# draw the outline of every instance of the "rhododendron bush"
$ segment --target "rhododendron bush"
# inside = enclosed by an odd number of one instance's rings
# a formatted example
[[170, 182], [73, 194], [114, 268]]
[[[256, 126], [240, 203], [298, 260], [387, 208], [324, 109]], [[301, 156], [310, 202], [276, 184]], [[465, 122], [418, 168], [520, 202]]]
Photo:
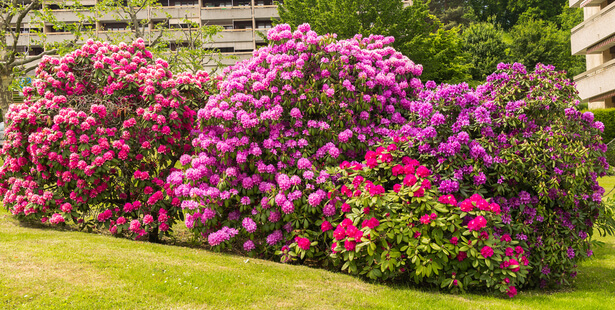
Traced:
[[[405, 156], [415, 140], [397, 137], [366, 154], [362, 164], [345, 162], [329, 173], [340, 176], [335, 183], [328, 181], [326, 186], [331, 194], [330, 204], [347, 212], [344, 216], [328, 216], [317, 231], [301, 230], [293, 243], [281, 250], [283, 260], [288, 260], [306, 253], [319, 251], [332, 253], [331, 260], [342, 269], [374, 279], [411, 279], [418, 283], [431, 284], [454, 291], [472, 289], [493, 289], [514, 297], [517, 286], [524, 284], [530, 267], [526, 255], [526, 244], [503, 232], [506, 228], [502, 221], [500, 206], [476, 194], [459, 201], [452, 195], [443, 195], [432, 185], [433, 177], [431, 171], [416, 160]], [[304, 240], [318, 241], [313, 246], [307, 247], [300, 244]]]
[[420, 82], [416, 77], [421, 74], [422, 68], [388, 46], [394, 39], [380, 36], [360, 37], [338, 42], [334, 35], [318, 36], [305, 24], [293, 33], [288, 25], [278, 25], [267, 35], [273, 45], [256, 50], [253, 57], [226, 70], [218, 83], [219, 93], [211, 96], [204, 108], [198, 111], [201, 132], [193, 142], [195, 156], [181, 156], [184, 172], [173, 172], [167, 179], [182, 200], [181, 208], [187, 213], [185, 221], [188, 228], [203, 235], [210, 245], [221, 248], [240, 241], [245, 250], [273, 251], [294, 235], [292, 230], [310, 227], [322, 216], [341, 212], [335, 208], [322, 209], [328, 194], [320, 186], [330, 177], [324, 165], [335, 165], [342, 160], [358, 158], [368, 147], [406, 122], [404, 115]]
[[466, 84], [437, 86], [433, 83], [426, 83], [426, 87], [411, 104], [414, 114], [398, 133], [418, 138], [407, 151], [407, 155], [418, 160], [434, 171], [434, 185], [444, 194], [451, 194], [460, 199], [477, 192], [491, 198], [501, 206], [504, 229], [497, 228], [498, 233], [509, 233], [517, 239], [527, 242], [532, 274], [529, 283], [533, 285], [567, 284], [576, 274], [576, 268], [580, 260], [592, 255], [590, 244], [594, 224], [602, 211], [601, 197], [605, 190], [598, 185], [597, 177], [603, 175], [608, 167], [604, 155], [606, 148], [599, 135], [604, 128], [602, 123], [594, 121], [591, 112], [582, 113], [576, 110], [577, 101], [576, 90], [563, 73], [554, 71], [552, 66], [537, 65], [534, 71], [528, 72], [522, 64], [501, 64], [498, 71], [489, 77], [486, 83], [472, 90]]
[[206, 73], [173, 75], [162, 60], [153, 61], [142, 41], [120, 46], [91, 42], [61, 59], [43, 58], [33, 88], [25, 88], [26, 102], [10, 107], [0, 184], [5, 206], [18, 217], [39, 219], [54, 224], [70, 221], [107, 228], [114, 234], [126, 233], [136, 237], [167, 231], [180, 218], [188, 229], [217, 251], [234, 246], [253, 256], [317, 264], [380, 280], [410, 280], [453, 290], [496, 290], [513, 297], [519, 287], [570, 283], [580, 259], [590, 256], [594, 224], [604, 223], [603, 191], [596, 180], [609, 168], [604, 157], [606, 147], [598, 136], [605, 127], [588, 112], [578, 113], [576, 90], [563, 73], [540, 64], [530, 73], [521, 64], [500, 64], [497, 71], [475, 89], [466, 84], [442, 85], [418, 80], [423, 68], [388, 46], [394, 38], [375, 36], [338, 40], [335, 35], [318, 36], [305, 24], [292, 31], [288, 25], [278, 25], [267, 34], [271, 44], [254, 52], [254, 57], [227, 69], [214, 80], [216, 90], [209, 97]]
[[8, 113], [9, 125], [6, 129], [6, 141], [2, 150], [5, 162], [0, 170], [0, 193], [4, 196], [3, 203], [13, 214], [21, 218], [33, 218], [56, 224], [72, 221], [91, 228], [95, 225], [107, 228], [113, 233], [126, 233], [138, 238], [152, 231], [165, 232], [183, 214], [171, 206], [172, 199], [165, 192], [165, 179], [180, 155], [190, 150], [190, 133], [194, 125], [197, 102], [205, 100], [205, 84], [208, 80], [207, 73], [173, 75], [167, 68], [168, 64], [160, 60], [154, 60], [141, 39], [129, 45], [123, 44], [116, 46], [105, 43], [89, 41], [81, 48], [60, 59], [45, 57], [36, 71], [37, 79], [32, 86], [24, 89], [25, 100], [23, 104], [12, 105]]

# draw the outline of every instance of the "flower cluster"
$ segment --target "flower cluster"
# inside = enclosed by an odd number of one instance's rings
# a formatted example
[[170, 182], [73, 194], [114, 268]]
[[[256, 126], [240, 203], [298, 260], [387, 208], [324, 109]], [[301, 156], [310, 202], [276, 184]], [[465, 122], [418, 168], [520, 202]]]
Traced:
[[[416, 77], [421, 74], [423, 68], [388, 46], [394, 38], [378, 36], [363, 37], [357, 36], [349, 40], [337, 41], [334, 35], [319, 36], [305, 24], [293, 33], [288, 25], [279, 25], [268, 32], [271, 45], [255, 51], [252, 58], [227, 69], [217, 80], [218, 90], [197, 113], [199, 124], [193, 143], [195, 153], [182, 156], [183, 171], [172, 173], [167, 179], [176, 195], [183, 200], [181, 207], [189, 214], [199, 214], [205, 208], [216, 210], [216, 217], [207, 221], [191, 221], [189, 228], [207, 238], [222, 225], [239, 229], [236, 239], [214, 244], [218, 250], [231, 243], [252, 240], [255, 247], [261, 251], [274, 251], [280, 248], [279, 241], [293, 242], [296, 229], [312, 224], [322, 226], [322, 218], [332, 218], [349, 211], [326, 202], [330, 197], [321, 187], [332, 178], [325, 167], [359, 158], [368, 147], [376, 143], [406, 122], [407, 110], [420, 82]], [[382, 195], [385, 189], [376, 183], [363, 189], [374, 197]], [[251, 219], [254, 225], [234, 220], [231, 214], [239, 214], [238, 218]]]
[[[591, 112], [580, 113], [576, 108], [578, 101], [573, 83], [552, 67], [539, 64], [530, 72], [521, 64], [499, 64], [497, 72], [487, 78], [487, 82], [473, 89], [466, 84], [425, 87], [410, 104], [412, 115], [397, 134], [418, 138], [407, 153], [417, 158], [434, 172], [434, 185], [443, 193], [453, 195], [441, 200], [468, 198], [469, 193], [477, 192], [486, 193], [496, 205], [473, 201], [461, 204], [461, 209], [467, 213], [477, 209], [500, 214], [505, 227], [497, 229], [499, 233], [510, 232], [520, 240], [527, 241], [530, 251], [528, 258], [533, 268], [529, 283], [533, 286], [559, 284], [567, 284], [576, 274], [575, 269], [582, 257], [575, 253], [587, 253], [594, 224], [601, 213], [601, 197], [604, 192], [596, 180], [609, 168], [604, 156], [606, 149], [599, 136], [604, 126], [594, 120]], [[468, 222], [468, 228], [476, 232], [486, 224], [481, 218]], [[549, 273], [540, 272], [550, 262], [547, 269]], [[559, 244], [555, 248], [548, 244]]]
[[[336, 182], [328, 181], [326, 187], [330, 193], [328, 201], [352, 211], [332, 219], [333, 225], [327, 221], [326, 228], [312, 233], [308, 230], [302, 231], [312, 240], [317, 240], [318, 246], [311, 249], [311, 257], [322, 257], [321, 260], [331, 260], [343, 270], [375, 279], [389, 279], [404, 278], [432, 284], [455, 291], [473, 289], [493, 289], [513, 297], [518, 286], [524, 285], [530, 266], [526, 254], [526, 244], [500, 232], [503, 227], [500, 207], [497, 203], [488, 201], [481, 195], [475, 194], [458, 202], [454, 195], [441, 195], [436, 187], [430, 186], [435, 177], [429, 169], [407, 155], [417, 140], [412, 137], [394, 137], [372, 151], [367, 151], [364, 163], [344, 164], [329, 173], [338, 177]], [[298, 243], [292, 243], [284, 254], [292, 258], [301, 252]], [[367, 188], [381, 185], [385, 190], [378, 196], [373, 196]], [[411, 184], [403, 184], [410, 177], [414, 180]], [[330, 253], [329, 257], [319, 254]]]
[[[71, 221], [91, 228], [95, 226], [108, 229], [114, 234], [125, 232], [139, 238], [157, 229], [162, 233], [168, 230], [180, 215], [171, 204], [174, 194], [165, 192], [168, 186], [164, 180], [181, 154], [190, 149], [190, 133], [195, 122], [197, 101], [206, 99], [205, 85], [209, 79], [206, 73], [173, 75], [167, 68], [168, 64], [161, 60], [153, 60], [142, 39], [130, 44], [113, 45], [89, 40], [84, 46], [61, 58], [44, 57], [36, 71], [37, 78], [31, 87], [24, 88], [24, 103], [11, 105], [7, 115], [10, 124], [6, 129], [6, 142], [1, 152], [5, 159], [0, 171], [0, 191], [4, 204], [15, 216], [43, 220], [55, 224]], [[94, 220], [87, 220], [91, 213], [95, 213]]]

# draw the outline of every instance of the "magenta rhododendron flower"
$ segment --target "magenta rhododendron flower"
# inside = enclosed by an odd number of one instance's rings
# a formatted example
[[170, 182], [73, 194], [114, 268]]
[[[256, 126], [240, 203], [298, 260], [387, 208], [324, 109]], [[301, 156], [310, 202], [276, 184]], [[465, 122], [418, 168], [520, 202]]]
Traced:
[[306, 251], [310, 249], [310, 242], [308, 238], [297, 238], [297, 243], [298, 247], [302, 249], [302, 250], [306, 250]]
[[356, 246], [356, 242], [355, 241], [347, 240], [344, 243], [344, 247], [346, 251], [354, 251]]
[[508, 294], [509, 298], [511, 298], [515, 297], [517, 294], [517, 290], [515, 286], [510, 286], [507, 291], [507, 296]]
[[473, 219], [469, 222], [467, 226], [469, 230], [479, 231], [480, 230], [486, 227], [487, 222], [485, 218], [482, 216], [477, 216], [477, 217]]
[[[321, 225], [321, 231], [324, 232], [328, 231], [333, 229], [333, 227], [331, 223], [327, 221], [323, 221], [323, 223]], [[339, 238], [338, 240], [340, 240]], [[337, 237], [336, 238], [337, 240]]]
[[492, 248], [488, 246], [484, 246], [481, 250], [481, 255], [482, 255], [486, 258], [493, 256], [494, 253]]

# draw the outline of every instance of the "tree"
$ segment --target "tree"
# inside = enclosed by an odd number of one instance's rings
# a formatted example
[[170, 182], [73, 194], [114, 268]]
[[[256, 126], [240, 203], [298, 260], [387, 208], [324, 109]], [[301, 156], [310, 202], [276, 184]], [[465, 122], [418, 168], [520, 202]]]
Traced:
[[579, 70], [581, 60], [576, 56], [572, 56], [570, 50], [570, 35], [569, 31], [559, 29], [555, 22], [535, 19], [529, 14], [521, 17], [519, 21], [511, 30], [510, 35], [512, 39], [509, 52], [511, 60], [525, 64], [527, 66], [532, 67], [539, 63], [554, 65], [559, 70], [565, 70], [569, 71], [569, 77]]
[[466, 28], [462, 35], [464, 43], [464, 49], [470, 54], [471, 66], [470, 72], [474, 81], [482, 81], [489, 75], [496, 70], [497, 64], [501, 62], [505, 62], [507, 58], [506, 52], [507, 46], [503, 40], [504, 32], [491, 23], [475, 23]]
[[[94, 9], [99, 16], [107, 14], [111, 14], [118, 21], [126, 23], [127, 32], [113, 32], [112, 34], [106, 33], [106, 40], [113, 42], [131, 42], [138, 38], [143, 38], [149, 46], [155, 48], [160, 41], [164, 34], [164, 30], [168, 28], [168, 22], [170, 18], [169, 13], [157, 13], [156, 11], [162, 7], [159, 1], [155, 0], [104, 0], [98, 1]], [[149, 32], [150, 23], [154, 23], [155, 18], [157, 21], [153, 29]], [[148, 11], [153, 13], [152, 14], [141, 14]], [[140, 15], [146, 15], [145, 19]], [[158, 11], [163, 12], [163, 10]]]
[[213, 62], [216, 66], [215, 71], [223, 65], [221, 61], [223, 57], [218, 50], [211, 46], [214, 39], [223, 30], [223, 26], [213, 26], [203, 25], [184, 18], [183, 22], [186, 27], [177, 29], [175, 34], [176, 42], [174, 42], [174, 48], [166, 49], [170, 47], [168, 42], [163, 42], [160, 44], [166, 48], [155, 55], [166, 60], [169, 64], [169, 69], [173, 72], [188, 72], [195, 73], [200, 70], [204, 70], [205, 66]]
[[433, 0], [429, 2], [429, 6], [432, 13], [436, 15], [444, 25], [445, 30], [462, 25], [467, 26], [476, 20], [472, 7], [468, 5], [468, 0]]
[[556, 22], [556, 18], [562, 13], [563, 7], [569, 2], [566, 0], [468, 0], [468, 4], [471, 6], [479, 21], [486, 22], [492, 21], [501, 26], [504, 30], [508, 30], [515, 26], [520, 17], [527, 13], [539, 20], [542, 19]]
[[123, 42], [131, 42], [139, 38], [144, 39], [150, 51], [157, 56], [168, 61], [171, 71], [176, 72], [188, 71], [194, 73], [205, 68], [208, 63], [214, 62], [217, 68], [222, 66], [221, 59], [222, 57], [218, 49], [212, 48], [211, 44], [219, 32], [224, 29], [220, 26], [214, 26], [202, 25], [186, 17], [182, 19], [180, 24], [175, 24], [172, 28], [169, 22], [171, 16], [163, 10], [159, 0], [102, 0], [92, 9], [98, 17], [111, 13], [117, 21], [125, 23], [127, 31], [105, 32], [103, 40], [116, 43]]
[[[25, 72], [32, 70], [36, 67], [37, 61], [46, 55], [51, 55], [58, 51], [58, 45], [53, 46], [45, 44], [44, 36], [37, 29], [42, 29], [45, 22], [52, 23], [58, 23], [43, 11], [39, 11], [41, 4], [41, 0], [33, 0], [28, 3], [16, 0], [0, 0], [0, 107], [2, 115], [7, 113], [9, 105], [13, 102], [12, 90], [15, 82], [15, 78], [20, 76]], [[24, 37], [28, 37], [34, 45], [43, 47], [45, 50], [37, 55], [28, 55], [28, 51], [19, 48], [19, 42], [24, 40]]]
[[394, 47], [417, 63], [425, 64], [422, 80], [449, 81], [457, 81], [467, 76], [468, 67], [463, 64], [465, 59], [457, 29], [445, 30], [437, 17], [430, 13], [428, 4], [420, 0], [414, 2], [412, 6], [404, 7], [401, 0], [288, 0], [278, 6], [280, 20], [274, 23], [286, 23], [295, 28], [304, 23], [309, 23], [317, 33], [336, 33], [340, 39], [350, 38], [357, 34], [367, 35], [372, 34], [378, 34], [395, 37]]

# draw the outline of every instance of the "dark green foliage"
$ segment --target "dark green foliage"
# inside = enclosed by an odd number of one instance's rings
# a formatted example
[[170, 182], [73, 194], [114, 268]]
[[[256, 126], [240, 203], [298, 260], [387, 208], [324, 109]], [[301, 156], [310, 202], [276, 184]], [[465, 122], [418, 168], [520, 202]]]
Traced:
[[498, 24], [506, 30], [508, 30], [515, 26], [522, 15], [527, 14], [537, 19], [555, 21], [562, 12], [565, 6], [567, 8], [568, 0], [469, 0], [468, 5], [472, 7], [478, 20], [483, 22], [492, 21]]
[[476, 23], [465, 29], [462, 35], [465, 49], [471, 56], [471, 63], [472, 67], [470, 71], [473, 80], [478, 81], [483, 80], [496, 69], [497, 64], [506, 61], [506, 45], [503, 39], [504, 33], [491, 23]]
[[461, 26], [465, 27], [476, 21], [476, 17], [472, 8], [468, 4], [466, 0], [433, 0], [429, 2], [429, 7], [432, 13], [436, 15], [444, 25], [444, 29], [450, 29], [454, 27]]
[[509, 55], [512, 60], [522, 63], [530, 67], [534, 67], [537, 63], [550, 64], [555, 66], [557, 70], [565, 70], [569, 73], [568, 78], [583, 71], [583, 58], [578, 56], [572, 56], [570, 50], [570, 32], [567, 30], [559, 29], [556, 23], [549, 21], [536, 19], [528, 14], [523, 16], [515, 26], [511, 29], [510, 34], [512, 41], [510, 46]]
[[[611, 140], [615, 138], [615, 108], [611, 108], [609, 109], [599, 109], [590, 111], [594, 114], [595, 121], [599, 121], [603, 123], [605, 128], [602, 134], [603, 142], [606, 143], [610, 142]], [[613, 148], [615, 148], [615, 143], [613, 143]], [[611, 149], [611, 147], [608, 148]]]
[[463, 52], [463, 45], [457, 29], [445, 30], [443, 25], [437, 17], [430, 13], [428, 4], [420, 0], [414, 1], [413, 5], [404, 8], [401, 0], [288, 0], [278, 6], [280, 20], [275, 23], [286, 23], [295, 28], [304, 23], [309, 23], [317, 33], [336, 33], [339, 39], [351, 38], [356, 34], [368, 35], [377, 34], [396, 37], [393, 47], [417, 63], [423, 64], [425, 69], [422, 76], [422, 80], [433, 80], [437, 82], [457, 82], [469, 78], [467, 60], [468, 55]]

